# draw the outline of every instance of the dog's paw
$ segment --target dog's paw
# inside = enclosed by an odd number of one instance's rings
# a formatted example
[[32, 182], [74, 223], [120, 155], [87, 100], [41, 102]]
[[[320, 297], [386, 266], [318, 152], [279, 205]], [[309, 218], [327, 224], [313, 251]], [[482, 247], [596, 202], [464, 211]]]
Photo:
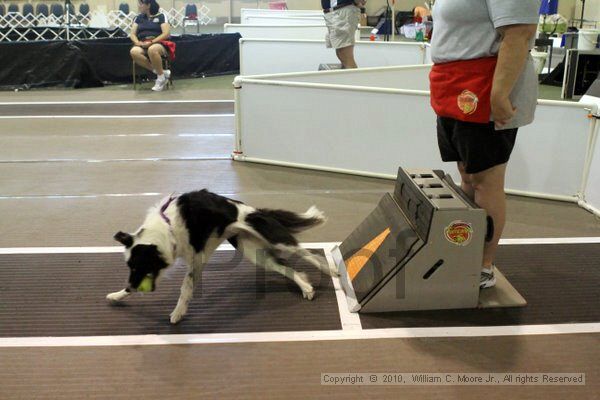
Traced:
[[310, 301], [311, 300], [313, 299], [315, 294], [315, 290], [311, 287], [309, 291], [303, 291], [303, 298], [304, 298]]
[[170, 320], [171, 324], [176, 324], [182, 320], [186, 313], [186, 311], [177, 310], [176, 308], [170, 315]]
[[308, 279], [308, 275], [306, 273], [302, 272], [296, 272], [297, 277], [296, 281], [301, 290], [303, 294], [303, 298], [310, 300], [312, 300], [315, 292], [313, 287], [310, 283]]
[[330, 276], [335, 277], [339, 277], [340, 275], [340, 274], [339, 270], [337, 266], [331, 266], [333, 267], [329, 267], [330, 275]]
[[112, 303], [117, 303], [121, 301], [130, 295], [130, 293], [123, 289], [123, 290], [117, 292], [109, 293], [106, 297], [107, 300]]

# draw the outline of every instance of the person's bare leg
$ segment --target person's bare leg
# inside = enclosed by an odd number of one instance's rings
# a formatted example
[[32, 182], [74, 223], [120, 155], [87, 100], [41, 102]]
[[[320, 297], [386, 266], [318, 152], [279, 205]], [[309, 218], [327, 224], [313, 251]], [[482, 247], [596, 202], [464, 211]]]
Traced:
[[133, 61], [138, 65], [150, 71], [154, 70], [153, 69], [152, 65], [148, 59], [145, 55], [143, 49], [139, 47], [136, 46], [131, 48], [130, 53], [131, 56]]
[[162, 58], [161, 58], [164, 53], [164, 47], [159, 44], [154, 44], [148, 48], [148, 53], [152, 67], [160, 77], [163, 73]]
[[343, 69], [350, 69], [357, 68], [356, 62], [354, 58], [354, 46], [347, 46], [347, 47], [336, 49], [336, 54], [342, 65]]
[[471, 181], [471, 175], [466, 173], [464, 162], [460, 161], [456, 163], [461, 177], [461, 188], [470, 199], [474, 202], [474, 190]]
[[506, 164], [501, 164], [475, 174], [468, 174], [469, 181], [474, 191], [474, 199], [476, 204], [480, 207], [486, 210], [487, 214], [493, 219], [494, 227], [494, 232], [492, 240], [486, 243], [484, 248], [483, 267], [490, 268], [493, 264], [499, 241], [505, 225], [506, 215], [506, 199], [504, 189], [505, 180]]

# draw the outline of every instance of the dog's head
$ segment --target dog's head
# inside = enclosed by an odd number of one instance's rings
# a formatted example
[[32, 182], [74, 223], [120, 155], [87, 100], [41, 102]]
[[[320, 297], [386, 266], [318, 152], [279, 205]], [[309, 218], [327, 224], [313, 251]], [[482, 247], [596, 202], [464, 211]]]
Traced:
[[152, 292], [156, 287], [157, 280], [161, 274], [169, 265], [167, 258], [161, 251], [156, 244], [148, 243], [140, 243], [144, 240], [139, 240], [141, 233], [140, 231], [134, 236], [128, 233], [119, 232], [114, 235], [114, 239], [125, 246], [125, 259], [130, 270], [129, 279], [129, 289], [137, 289], [144, 278], [149, 277], [152, 281]]

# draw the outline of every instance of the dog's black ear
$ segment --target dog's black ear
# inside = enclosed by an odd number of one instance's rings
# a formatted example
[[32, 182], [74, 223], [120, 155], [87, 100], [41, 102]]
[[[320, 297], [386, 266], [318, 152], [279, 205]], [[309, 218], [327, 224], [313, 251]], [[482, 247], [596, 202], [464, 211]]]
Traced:
[[122, 244], [127, 248], [131, 247], [133, 245], [134, 239], [132, 235], [120, 231], [114, 235], [114, 239]]

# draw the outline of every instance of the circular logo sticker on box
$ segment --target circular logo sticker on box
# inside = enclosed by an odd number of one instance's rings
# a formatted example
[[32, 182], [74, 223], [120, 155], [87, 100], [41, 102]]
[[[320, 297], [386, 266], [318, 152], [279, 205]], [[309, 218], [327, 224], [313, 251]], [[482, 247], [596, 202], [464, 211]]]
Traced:
[[473, 233], [473, 229], [471, 224], [467, 222], [458, 220], [460, 221], [452, 221], [444, 230], [444, 235], [447, 240], [452, 243], [459, 246], [465, 246], [469, 244], [471, 240]]

